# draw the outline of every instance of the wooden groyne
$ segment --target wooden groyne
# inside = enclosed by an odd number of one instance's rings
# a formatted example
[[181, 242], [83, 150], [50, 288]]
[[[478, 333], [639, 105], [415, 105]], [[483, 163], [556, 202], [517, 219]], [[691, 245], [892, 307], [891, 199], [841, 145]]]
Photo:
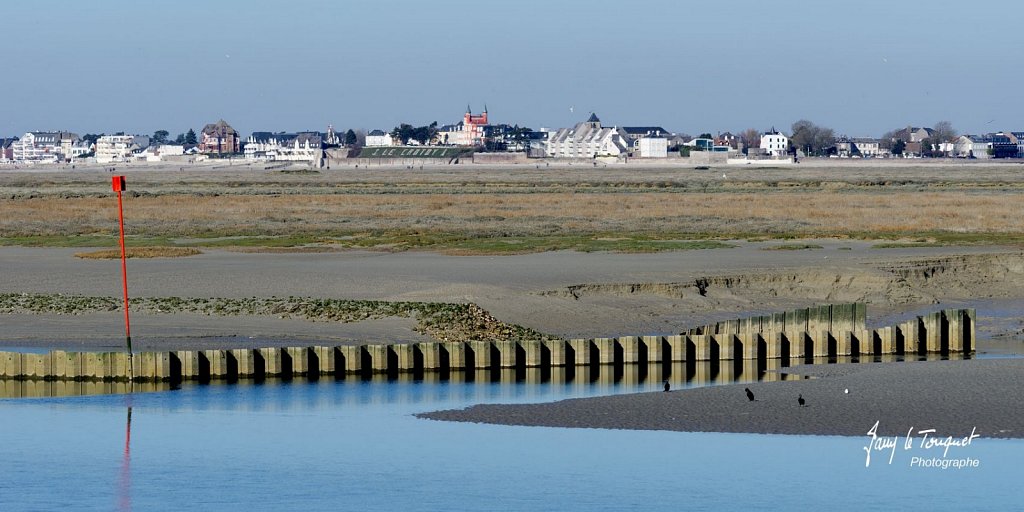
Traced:
[[250, 379], [389, 374], [413, 372], [461, 371], [564, 367], [569, 368], [605, 365], [637, 365], [756, 360], [780, 360], [786, 365], [828, 358], [967, 353], [973, 351], [975, 336], [975, 309], [944, 309], [897, 325], [870, 330], [865, 326], [866, 309], [863, 303], [821, 306], [758, 317], [752, 317], [703, 326], [675, 336], [626, 336], [615, 338], [527, 341], [424, 342], [411, 344], [377, 344], [247, 349], [141, 352], [130, 359], [124, 352], [71, 352], [55, 350], [44, 354], [0, 351], [0, 379], [59, 381], [127, 381], [132, 374], [135, 380], [147, 382], [228, 379]]

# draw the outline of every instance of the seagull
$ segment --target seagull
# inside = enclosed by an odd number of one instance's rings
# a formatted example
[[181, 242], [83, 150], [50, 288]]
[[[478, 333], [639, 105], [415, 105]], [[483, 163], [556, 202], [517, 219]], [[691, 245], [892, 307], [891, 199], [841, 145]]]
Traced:
[[849, 389], [847, 388], [844, 389], [844, 394], [849, 394]]
[[802, 396], [802, 394], [798, 395], [798, 402], [799, 406], [803, 407], [806, 405], [806, 401], [805, 400]]
[[670, 384], [668, 380], [664, 381], [664, 390], [665, 392], [669, 392], [670, 390]]
[[748, 389], [750, 388], [745, 388], [745, 392], [747, 397], [749, 401], [754, 401], [755, 399], [754, 394]]

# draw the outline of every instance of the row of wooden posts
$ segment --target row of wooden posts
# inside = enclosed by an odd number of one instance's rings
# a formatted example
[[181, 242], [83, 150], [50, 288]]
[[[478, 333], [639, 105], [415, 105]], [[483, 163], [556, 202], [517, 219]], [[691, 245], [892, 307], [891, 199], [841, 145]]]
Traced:
[[410, 344], [377, 344], [246, 349], [143, 352], [130, 357], [124, 352], [71, 352], [55, 350], [44, 354], [0, 351], [0, 379], [82, 380], [117, 381], [132, 379], [143, 381], [168, 381], [315, 376], [334, 376], [338, 379], [350, 374], [363, 374], [517, 368], [573, 367], [595, 365], [664, 364], [705, 361], [778, 359], [794, 363], [829, 357], [972, 352], [976, 320], [974, 309], [940, 311], [888, 327], [870, 330], [853, 321], [847, 330], [832, 330], [839, 323], [816, 330], [787, 330], [783, 313], [782, 330], [772, 330], [772, 323], [747, 319], [708, 326], [677, 336], [627, 336], [616, 338], [528, 341], [425, 342]]

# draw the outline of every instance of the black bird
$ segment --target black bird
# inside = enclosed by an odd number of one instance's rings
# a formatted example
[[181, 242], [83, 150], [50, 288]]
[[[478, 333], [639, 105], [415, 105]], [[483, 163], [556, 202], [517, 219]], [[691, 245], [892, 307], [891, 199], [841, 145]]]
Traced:
[[670, 384], [668, 380], [664, 381], [664, 390], [665, 392], [669, 392], [670, 390]]
[[806, 405], [806, 401], [805, 400], [802, 396], [802, 394], [798, 395], [798, 402], [799, 406], [803, 407]]
[[750, 388], [745, 388], [745, 392], [747, 397], [749, 401], [754, 401], [755, 399], [754, 394], [748, 389]]

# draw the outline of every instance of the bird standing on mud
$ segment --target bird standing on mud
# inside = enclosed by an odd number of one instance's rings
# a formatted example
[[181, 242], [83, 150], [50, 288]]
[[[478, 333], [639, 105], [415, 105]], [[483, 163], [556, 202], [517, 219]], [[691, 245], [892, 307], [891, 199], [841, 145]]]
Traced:
[[747, 397], [749, 401], [754, 401], [755, 399], [754, 394], [748, 389], [750, 388], [745, 388], [745, 392]]
[[802, 394], [799, 394], [798, 397], [798, 403], [800, 407], [804, 407], [806, 405], [806, 401], [805, 400], [802, 396]]
[[670, 390], [670, 384], [668, 380], [664, 381], [664, 392], [669, 392]]

